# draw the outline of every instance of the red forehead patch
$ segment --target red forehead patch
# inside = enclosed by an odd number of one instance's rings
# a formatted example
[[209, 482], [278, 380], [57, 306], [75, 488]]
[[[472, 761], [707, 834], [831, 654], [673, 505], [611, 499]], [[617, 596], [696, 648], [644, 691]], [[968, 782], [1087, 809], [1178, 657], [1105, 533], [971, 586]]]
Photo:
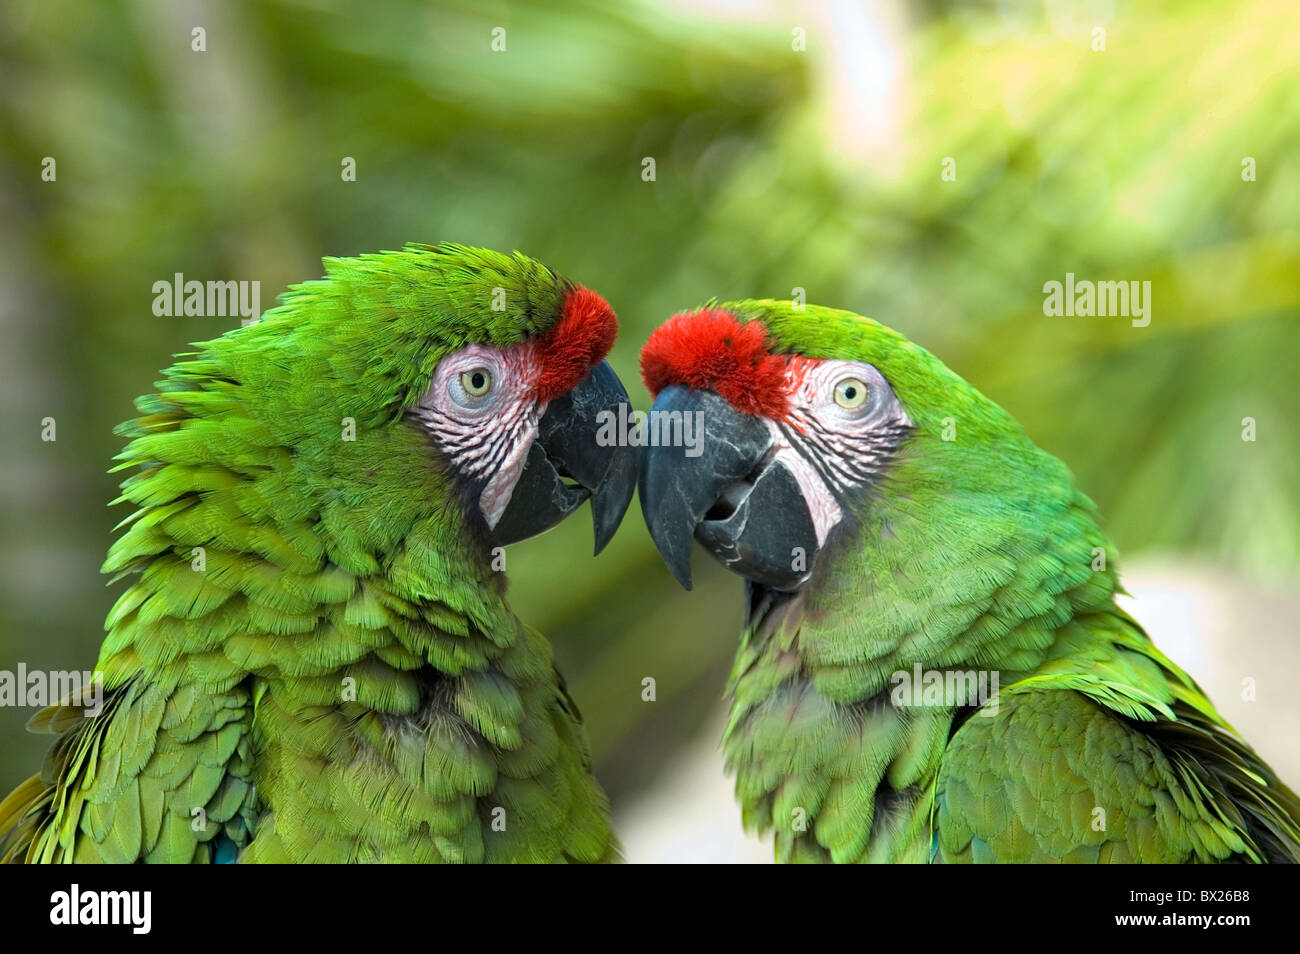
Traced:
[[575, 286], [565, 297], [560, 317], [537, 347], [539, 374], [535, 383], [536, 399], [540, 402], [547, 402], [569, 391], [583, 380], [591, 369], [609, 353], [617, 335], [618, 326], [615, 313], [600, 295], [581, 286]]
[[741, 412], [776, 419], [784, 417], [787, 411], [789, 396], [785, 384], [786, 358], [770, 353], [765, 327], [757, 321], [742, 323], [729, 310], [707, 309], [676, 314], [653, 332], [642, 351], [640, 362], [643, 379], [652, 396], [672, 385], [712, 390]]

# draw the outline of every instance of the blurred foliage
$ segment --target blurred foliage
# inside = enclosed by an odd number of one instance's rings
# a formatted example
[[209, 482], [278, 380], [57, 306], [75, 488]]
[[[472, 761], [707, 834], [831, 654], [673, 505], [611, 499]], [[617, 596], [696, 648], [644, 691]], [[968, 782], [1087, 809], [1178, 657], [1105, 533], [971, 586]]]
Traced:
[[[1065, 459], [1097, 502], [1121, 550], [1180, 549], [1264, 574], [1293, 573], [1300, 564], [1296, 325], [1300, 305], [1300, 10], [1286, 1], [1119, 5], [1112, 16], [1063, 18], [1061, 4], [931, 5], [900, 34], [898, 86], [877, 99], [834, 62], [877, 55], [837, 38], [842, 19], [789, 10], [743, 21], [637, 4], [370, 3], [353, 7], [325, 0], [214, 3], [18, 1], [0, 10], [0, 301], [4, 466], [0, 481], [0, 669], [88, 667], [112, 596], [97, 573], [113, 524], [112, 429], [175, 353], [234, 324], [223, 319], [153, 317], [151, 284], [171, 276], [261, 280], [264, 306], [286, 284], [320, 275], [320, 258], [446, 239], [526, 252], [602, 292], [619, 312], [624, 332], [612, 361], [636, 396], [636, 349], [660, 320], [708, 298], [808, 295], [808, 300], [867, 313], [908, 333], [1017, 415], [1040, 444]], [[585, 518], [511, 551], [515, 607], [550, 636], [593, 739], [600, 774], [617, 798], [634, 790], [715, 711], [740, 620], [740, 584], [698, 558], [696, 591], [682, 594], [657, 560], [635, 507], [612, 547], [593, 561]], [[1152, 281], [1153, 321], [1043, 316], [1043, 283], [1077, 278]], [[0, 789], [35, 769], [46, 741], [22, 734], [25, 711], [0, 710]], [[38, 440], [44, 416], [58, 420], [57, 444]], [[807, 28], [807, 52], [791, 50], [791, 24]], [[42, 157], [57, 158], [58, 182], [40, 181]], [[658, 702], [641, 702], [641, 679], [656, 677]], [[190, 30], [206, 27], [207, 52], [190, 51]], [[490, 51], [492, 27], [506, 27], [507, 52]], [[1106, 24], [1107, 50], [1091, 49], [1094, 22]], [[342, 157], [356, 158], [357, 182], [340, 181]], [[1245, 416], [1257, 419], [1258, 442], [1240, 440]], [[657, 181], [641, 180], [644, 156], [657, 159]], [[1241, 180], [1245, 156], [1255, 158], [1259, 181]], [[943, 157], [956, 159], [956, 181], [940, 179]]]

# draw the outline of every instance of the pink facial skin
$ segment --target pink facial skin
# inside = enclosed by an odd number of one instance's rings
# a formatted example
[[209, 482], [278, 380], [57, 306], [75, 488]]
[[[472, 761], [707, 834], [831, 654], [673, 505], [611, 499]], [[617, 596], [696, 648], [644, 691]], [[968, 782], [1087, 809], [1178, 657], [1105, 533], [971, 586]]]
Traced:
[[[820, 547], [844, 514], [827, 481], [828, 477], [844, 488], [862, 480], [858, 464], [869, 453], [876, 433], [883, 427], [913, 425], [881, 374], [872, 366], [862, 362], [827, 359], [819, 360], [792, 358], [786, 370], [786, 385], [790, 394], [788, 415], [780, 422], [767, 420], [775, 442], [774, 458], [786, 466], [795, 477], [810, 512]], [[844, 408], [835, 401], [836, 384], [851, 378], [864, 383], [869, 395], [857, 408]], [[799, 451], [793, 443], [815, 444], [820, 452], [814, 456], [827, 469], [824, 475], [810, 463], [810, 455]]]
[[[475, 344], [440, 360], [429, 389], [412, 410], [456, 469], [469, 478], [488, 477], [480, 494], [479, 507], [490, 528], [494, 527], [508, 504], [538, 429], [538, 423], [547, 406], [536, 402], [535, 383], [541, 371], [534, 343], [525, 342], [503, 350]], [[470, 394], [462, 380], [462, 375], [485, 371], [491, 377], [491, 386], [481, 397]]]

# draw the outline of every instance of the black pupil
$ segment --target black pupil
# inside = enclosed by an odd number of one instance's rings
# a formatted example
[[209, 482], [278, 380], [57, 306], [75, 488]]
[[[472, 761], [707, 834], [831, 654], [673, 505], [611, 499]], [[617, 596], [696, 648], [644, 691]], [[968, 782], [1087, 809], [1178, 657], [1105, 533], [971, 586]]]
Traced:
[[853, 400], [857, 394], [856, 389], [852, 386], [848, 386], [845, 391], [845, 395], [847, 400]]
[[480, 372], [476, 372], [472, 374], [471, 379], [472, 387], [477, 390], [482, 389], [485, 385], [485, 380], [483, 374]]

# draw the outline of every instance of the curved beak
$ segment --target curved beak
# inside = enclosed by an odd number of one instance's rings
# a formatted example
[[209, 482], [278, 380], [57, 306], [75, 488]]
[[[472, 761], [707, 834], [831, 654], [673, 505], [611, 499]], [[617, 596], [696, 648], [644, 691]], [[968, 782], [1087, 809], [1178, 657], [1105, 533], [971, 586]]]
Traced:
[[504, 546], [552, 529], [586, 500], [591, 499], [596, 553], [602, 550], [615, 533], [629, 505], [636, 485], [637, 447], [618, 445], [620, 407], [628, 407], [628, 396], [621, 382], [607, 362], [601, 361], [577, 387], [548, 403], [539, 421], [538, 434], [528, 452], [526, 462], [507, 505], [492, 530], [494, 539]]
[[[663, 390], [650, 410], [651, 443], [642, 453], [640, 490], [643, 513], [649, 532], [670, 571], [687, 590], [691, 588], [691, 540], [697, 540], [723, 565], [757, 583], [783, 590], [797, 588], [806, 578], [818, 545], [812, 518], [793, 474], [773, 457], [775, 440], [767, 422], [739, 412], [714, 392], [672, 387]], [[675, 446], [661, 437], [675, 433], [697, 435], [693, 445]]]

